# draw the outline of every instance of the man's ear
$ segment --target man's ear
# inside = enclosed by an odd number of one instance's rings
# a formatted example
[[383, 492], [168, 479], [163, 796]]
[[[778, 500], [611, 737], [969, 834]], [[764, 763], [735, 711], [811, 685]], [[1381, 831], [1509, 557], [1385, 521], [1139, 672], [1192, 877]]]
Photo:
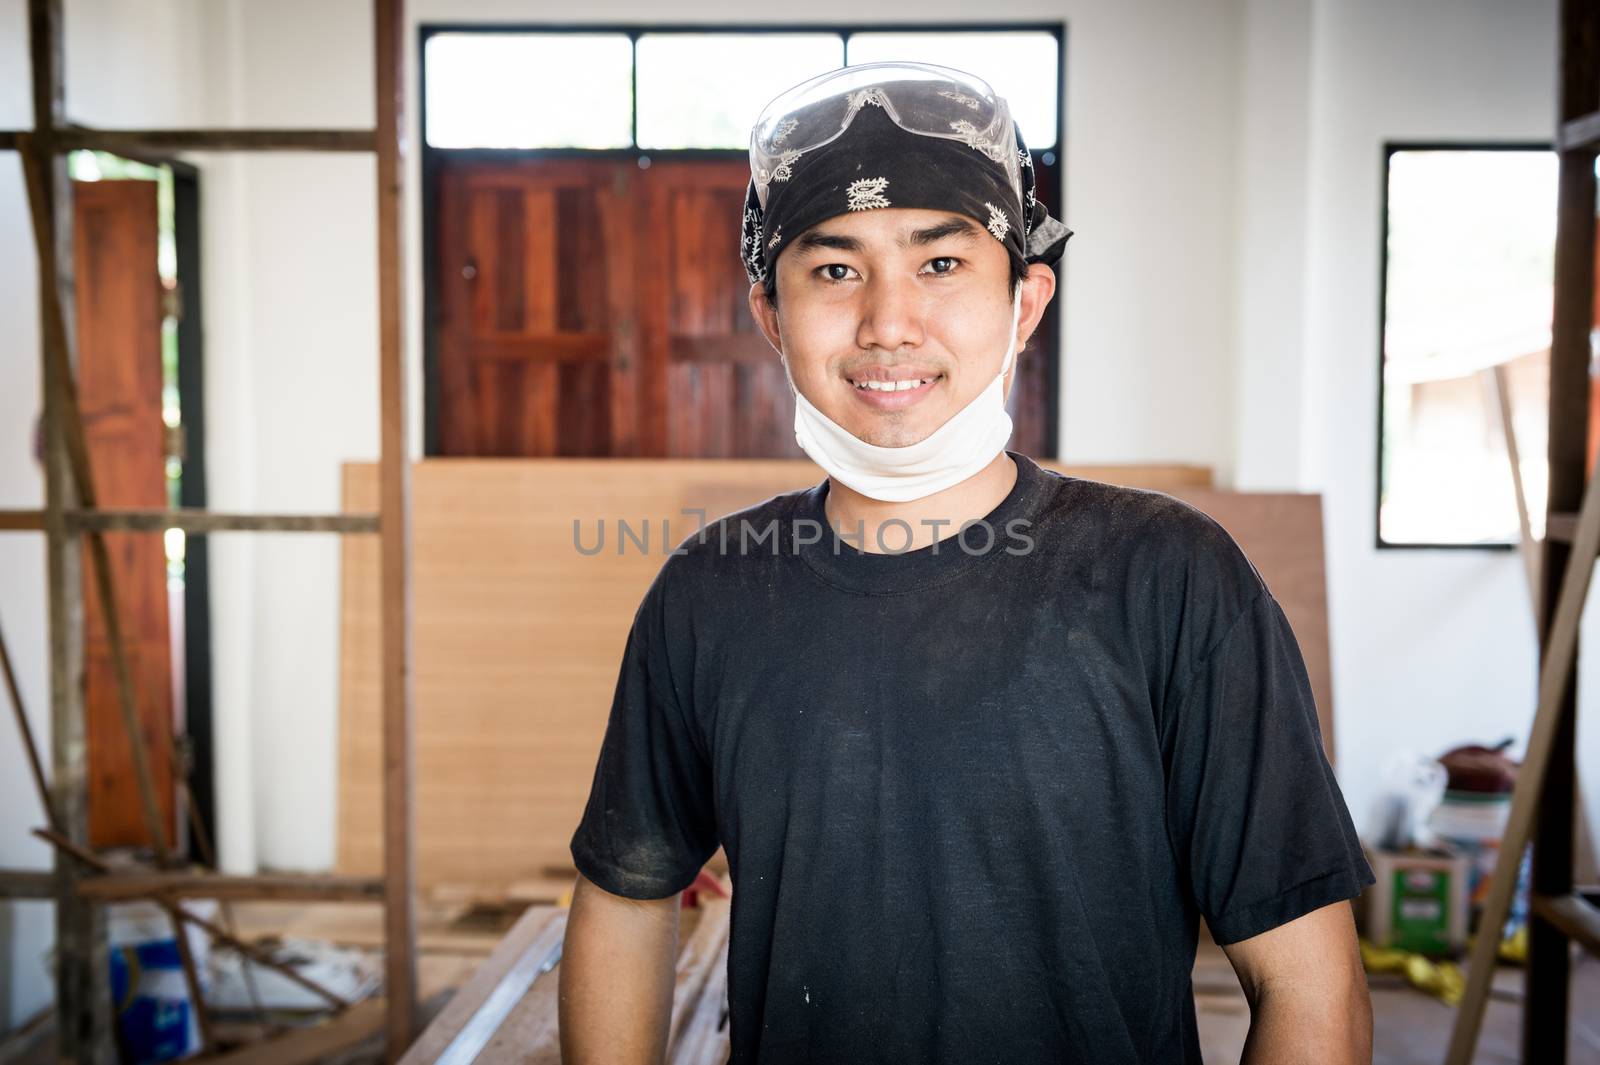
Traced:
[[1029, 265], [1027, 275], [1020, 283], [1023, 289], [1018, 327], [1019, 336], [1018, 347], [1019, 352], [1024, 347], [1038, 325], [1056, 289], [1056, 277], [1051, 267], [1040, 262]]
[[781, 357], [783, 353], [781, 333], [779, 326], [777, 309], [772, 304], [767, 297], [764, 283], [759, 281], [751, 285], [748, 295], [748, 302], [752, 315], [769, 343]]

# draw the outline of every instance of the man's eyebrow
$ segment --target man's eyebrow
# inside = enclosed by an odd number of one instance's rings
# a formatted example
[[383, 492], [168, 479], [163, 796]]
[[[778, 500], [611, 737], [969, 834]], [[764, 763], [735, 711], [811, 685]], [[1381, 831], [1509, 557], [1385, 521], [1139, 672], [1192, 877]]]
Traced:
[[[944, 221], [929, 227], [913, 231], [907, 236], [903, 234], [897, 239], [897, 245], [902, 248], [931, 245], [950, 237], [960, 237], [967, 241], [976, 240], [978, 233], [977, 225], [970, 220], [959, 216], [950, 216]], [[795, 248], [801, 252], [821, 248], [827, 248], [861, 254], [865, 247], [855, 237], [814, 229], [805, 233], [795, 241]]]
[[810, 230], [796, 240], [796, 249], [802, 252], [817, 248], [826, 248], [857, 253], [864, 249], [860, 241], [852, 237], [820, 230]]
[[[951, 216], [946, 221], [934, 226], [914, 231], [910, 236], [909, 246], [924, 246], [933, 244], [948, 237], [958, 236], [970, 241], [977, 238], [977, 227], [971, 220], [958, 216]], [[900, 240], [900, 246], [904, 247], [908, 246], [906, 241]]]

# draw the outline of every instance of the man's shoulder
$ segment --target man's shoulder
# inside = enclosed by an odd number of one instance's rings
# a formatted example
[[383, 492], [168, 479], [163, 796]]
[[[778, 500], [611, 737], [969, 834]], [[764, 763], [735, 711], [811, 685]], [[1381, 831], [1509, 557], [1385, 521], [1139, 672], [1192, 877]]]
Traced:
[[1054, 490], [1038, 514], [1039, 536], [1068, 554], [1097, 560], [1102, 567], [1123, 563], [1135, 580], [1150, 580], [1168, 589], [1180, 586], [1186, 597], [1215, 595], [1238, 606], [1252, 598], [1262, 585], [1260, 576], [1232, 534], [1216, 519], [1196, 505], [1168, 492], [1077, 477], [1046, 470]]

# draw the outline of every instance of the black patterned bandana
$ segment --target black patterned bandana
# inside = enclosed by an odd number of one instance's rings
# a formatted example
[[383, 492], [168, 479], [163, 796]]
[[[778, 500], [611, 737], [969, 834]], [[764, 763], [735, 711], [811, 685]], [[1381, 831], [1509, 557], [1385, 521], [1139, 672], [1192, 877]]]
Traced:
[[847, 212], [893, 207], [947, 210], [974, 218], [1003, 246], [1019, 270], [1032, 262], [1057, 263], [1072, 232], [1036, 201], [1034, 167], [1019, 126], [1015, 130], [1023, 188], [1020, 202], [1003, 166], [959, 139], [919, 135], [903, 129], [876, 107], [867, 105], [839, 138], [778, 167], [771, 175], [766, 210], [761, 208], [754, 179], [748, 185], [742, 226], [741, 249], [745, 272], [752, 283], [764, 281], [786, 244], [815, 224]]

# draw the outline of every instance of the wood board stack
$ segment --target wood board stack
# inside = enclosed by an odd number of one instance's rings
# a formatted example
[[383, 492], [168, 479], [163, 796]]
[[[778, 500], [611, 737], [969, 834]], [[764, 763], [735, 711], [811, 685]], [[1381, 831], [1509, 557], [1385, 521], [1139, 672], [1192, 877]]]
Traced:
[[[550, 884], [549, 898], [571, 883], [569, 843], [588, 794], [627, 631], [642, 594], [672, 547], [694, 532], [699, 519], [683, 512], [697, 508], [714, 517], [822, 479], [818, 468], [804, 460], [428, 460], [414, 471], [417, 860], [418, 885], [431, 892], [462, 884], [493, 896], [536, 881]], [[1237, 538], [1285, 608], [1302, 646], [1331, 756], [1332, 738], [1320, 498], [1314, 495], [1212, 491], [1209, 470], [1190, 466], [1067, 467], [1044, 463], [1070, 475], [1166, 491], [1212, 515]], [[338, 869], [350, 875], [381, 872], [379, 736], [377, 544], [365, 537], [343, 541]], [[345, 469], [344, 508], [369, 510], [376, 494], [376, 467], [354, 464]], [[636, 532], [648, 526], [648, 550], [616, 550], [619, 518]], [[601, 518], [608, 538], [599, 554], [580, 552], [594, 546]]]
[[[568, 911], [549, 906], [531, 907], [407, 1052], [400, 1065], [561, 1065], [558, 1019], [559, 956]], [[726, 966], [731, 899], [700, 892], [696, 908], [682, 912], [694, 921], [681, 936], [667, 1060], [668, 1065], [721, 1065], [730, 1054], [726, 1018]]]

